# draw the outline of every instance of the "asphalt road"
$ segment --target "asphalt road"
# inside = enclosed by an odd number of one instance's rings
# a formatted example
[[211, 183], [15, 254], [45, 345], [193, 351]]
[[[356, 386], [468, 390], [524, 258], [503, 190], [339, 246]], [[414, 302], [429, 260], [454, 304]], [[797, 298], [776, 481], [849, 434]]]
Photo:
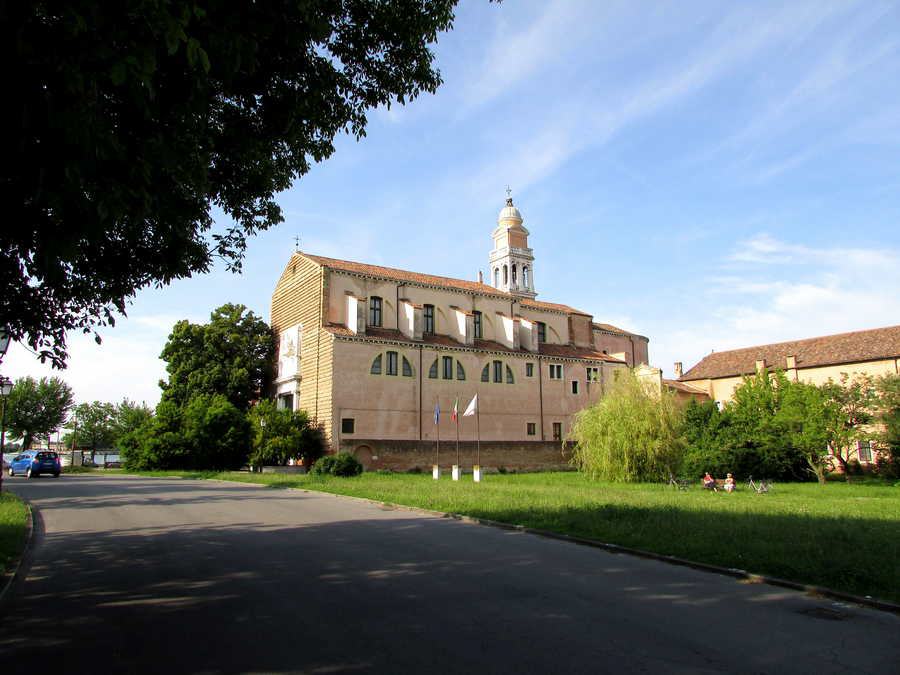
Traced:
[[397, 510], [332, 496], [212, 482], [75, 475], [54, 478], [4, 480], [4, 485], [30, 500], [38, 509], [36, 540], [26, 573], [0, 608], [0, 673], [249, 673], [597, 673], [601, 672], [900, 673], [900, 616], [816, 599], [795, 592], [548, 539]]

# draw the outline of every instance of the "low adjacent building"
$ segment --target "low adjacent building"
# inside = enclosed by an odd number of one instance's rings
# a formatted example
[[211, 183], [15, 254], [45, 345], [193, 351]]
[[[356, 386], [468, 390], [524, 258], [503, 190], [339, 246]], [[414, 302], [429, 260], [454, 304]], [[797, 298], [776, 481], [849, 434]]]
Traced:
[[[332, 450], [352, 451], [368, 468], [406, 469], [431, 466], [440, 439], [443, 466], [455, 463], [456, 434], [458, 429], [465, 466], [471, 464], [479, 437], [482, 465], [513, 468], [552, 468], [568, 464], [562, 442], [569, 430], [574, 414], [599, 398], [616, 370], [648, 363], [648, 338], [593, 320], [592, 315], [566, 305], [536, 300], [534, 258], [520, 212], [508, 198], [493, 232], [494, 247], [489, 256], [491, 284], [426, 274], [296, 252], [284, 270], [272, 297], [271, 324], [278, 337], [278, 370], [274, 393], [282, 407], [306, 410], [324, 429]], [[452, 421], [452, 406], [458, 399], [459, 413], [477, 393], [479, 415]]]
[[[731, 400], [736, 387], [740, 385], [744, 377], [762, 370], [782, 370], [792, 381], [804, 381], [819, 385], [831, 380], [839, 383], [842, 374], [879, 376], [900, 373], [900, 326], [886, 327], [711, 353], [683, 374], [680, 363], [675, 363], [675, 373], [679, 382], [705, 392], [714, 400], [722, 404]], [[874, 460], [872, 449], [868, 443], [862, 443], [858, 449], [858, 460], [864, 464]]]

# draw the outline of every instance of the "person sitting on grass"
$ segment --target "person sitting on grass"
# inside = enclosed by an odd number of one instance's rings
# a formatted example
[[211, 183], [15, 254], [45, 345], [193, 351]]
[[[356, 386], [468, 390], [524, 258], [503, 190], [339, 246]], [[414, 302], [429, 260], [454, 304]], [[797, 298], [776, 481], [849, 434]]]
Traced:
[[715, 479], [711, 475], [708, 471], [707, 471], [702, 479], [704, 489], [705, 488], [713, 491], [717, 491]]
[[726, 492], [730, 493], [734, 491], [735, 487], [735, 481], [731, 473], [727, 473], [727, 476], [724, 483], [724, 488]]

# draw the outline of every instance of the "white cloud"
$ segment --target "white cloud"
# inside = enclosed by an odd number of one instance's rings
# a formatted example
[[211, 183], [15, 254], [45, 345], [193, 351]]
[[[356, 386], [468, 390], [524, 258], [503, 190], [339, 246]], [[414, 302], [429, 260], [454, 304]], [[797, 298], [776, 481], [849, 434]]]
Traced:
[[673, 361], [683, 361], [686, 370], [713, 350], [718, 351], [896, 324], [900, 313], [900, 251], [891, 249], [871, 249], [852, 247], [815, 247], [783, 241], [763, 233], [737, 245], [729, 259], [739, 262], [742, 273], [710, 278], [712, 288], [697, 300], [705, 308], [702, 316], [688, 316], [683, 313], [663, 318], [654, 327], [655, 345], [651, 359], [670, 373]]
[[47, 363], [42, 364], [37, 357], [20, 344], [12, 344], [2, 366], [4, 375], [14, 379], [27, 376], [40, 377], [59, 377], [72, 387], [77, 402], [106, 401], [115, 403], [127, 398], [153, 406], [160, 398], [158, 381], [166, 376], [164, 363], [159, 359], [159, 355], [175, 322], [183, 317], [171, 315], [147, 315], [118, 321], [115, 328], [102, 330], [102, 344], [96, 344], [92, 335], [70, 334], [68, 348], [70, 356], [66, 370], [55, 370]]

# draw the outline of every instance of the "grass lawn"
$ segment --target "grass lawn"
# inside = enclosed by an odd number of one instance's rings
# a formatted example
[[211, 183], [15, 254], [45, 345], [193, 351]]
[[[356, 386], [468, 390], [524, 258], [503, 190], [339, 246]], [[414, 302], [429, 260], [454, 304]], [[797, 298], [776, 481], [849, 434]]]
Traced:
[[6, 570], [8, 565], [21, 551], [24, 544], [27, 514], [27, 507], [20, 499], [8, 491], [3, 491], [0, 495], [0, 573]]
[[388, 502], [474, 516], [597, 539], [606, 542], [841, 590], [900, 603], [900, 487], [889, 484], [777, 484], [769, 494], [757, 495], [742, 485], [735, 494], [711, 493], [697, 487], [681, 492], [659, 484], [614, 484], [593, 482], [576, 473], [547, 473], [486, 476], [482, 484], [474, 484], [470, 476], [455, 484], [447, 477], [436, 483], [427, 475], [368, 473], [355, 478], [208, 472], [156, 472], [143, 475], [178, 475], [194, 478], [221, 478], [281, 487], [293, 487], [369, 498]]

